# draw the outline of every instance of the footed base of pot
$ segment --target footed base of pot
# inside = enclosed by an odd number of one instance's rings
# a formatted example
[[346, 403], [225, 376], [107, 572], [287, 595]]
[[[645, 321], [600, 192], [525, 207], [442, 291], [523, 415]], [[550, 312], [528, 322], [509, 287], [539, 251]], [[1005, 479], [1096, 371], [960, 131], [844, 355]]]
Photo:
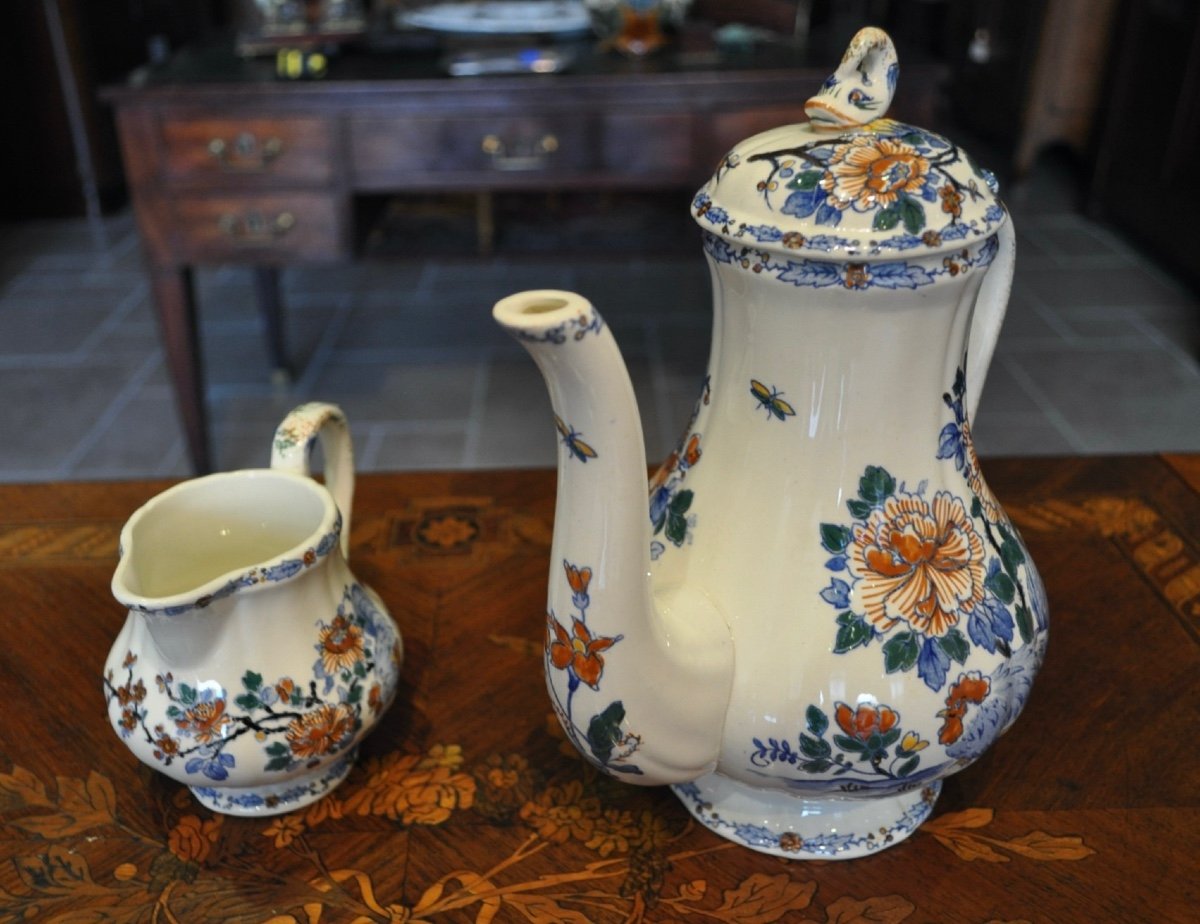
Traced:
[[850, 859], [874, 853], [903, 841], [928, 817], [942, 788], [939, 780], [900, 794], [849, 798], [815, 798], [747, 786], [715, 772], [690, 783], [671, 787], [695, 818], [718, 835], [760, 852], [793, 859]]
[[353, 766], [357, 753], [356, 747], [334, 763], [314, 769], [311, 773], [292, 776], [280, 783], [250, 787], [220, 786], [215, 787], [193, 786], [189, 787], [195, 798], [206, 807], [218, 813], [250, 817], [262, 817], [285, 813], [311, 804], [329, 793], [343, 781]]

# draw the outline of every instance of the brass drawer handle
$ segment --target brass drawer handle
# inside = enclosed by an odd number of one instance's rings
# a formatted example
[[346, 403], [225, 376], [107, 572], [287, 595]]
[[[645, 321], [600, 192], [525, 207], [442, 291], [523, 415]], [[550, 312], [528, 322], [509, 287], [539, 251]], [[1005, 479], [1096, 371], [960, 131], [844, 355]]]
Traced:
[[536, 170], [546, 168], [550, 158], [559, 148], [559, 142], [556, 136], [548, 133], [539, 138], [532, 140], [518, 139], [514, 141], [506, 141], [496, 134], [486, 134], [481, 141], [481, 150], [490, 157], [492, 167], [499, 170], [511, 171]]
[[261, 142], [253, 132], [244, 131], [239, 133], [231, 142], [219, 137], [212, 138], [207, 145], [207, 150], [210, 155], [223, 169], [233, 171], [254, 171], [266, 169], [283, 151], [283, 141], [274, 135]]
[[222, 234], [231, 242], [241, 245], [259, 245], [275, 243], [292, 231], [296, 224], [296, 219], [292, 212], [286, 211], [281, 212], [270, 220], [260, 212], [252, 210], [241, 215], [226, 213], [219, 217], [217, 223]]

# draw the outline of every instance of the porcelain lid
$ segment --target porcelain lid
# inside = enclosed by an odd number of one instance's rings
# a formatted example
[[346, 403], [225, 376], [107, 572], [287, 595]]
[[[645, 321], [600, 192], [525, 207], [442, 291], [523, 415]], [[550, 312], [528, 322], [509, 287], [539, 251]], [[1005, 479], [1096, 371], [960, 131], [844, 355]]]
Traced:
[[904, 251], [935, 253], [992, 235], [1007, 218], [993, 174], [977, 166], [965, 152], [936, 133], [884, 118], [897, 84], [899, 66], [892, 41], [884, 31], [867, 27], [855, 35], [839, 67], [804, 106], [810, 122], [782, 126], [744, 140], [726, 156], [709, 182], [697, 194], [692, 205], [700, 226], [732, 242], [776, 250], [790, 250], [838, 256], [885, 257]]

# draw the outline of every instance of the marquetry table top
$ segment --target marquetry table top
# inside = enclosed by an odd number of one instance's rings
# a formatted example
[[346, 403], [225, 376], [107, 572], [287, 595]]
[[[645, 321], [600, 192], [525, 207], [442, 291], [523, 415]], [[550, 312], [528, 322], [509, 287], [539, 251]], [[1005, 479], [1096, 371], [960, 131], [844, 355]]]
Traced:
[[407, 650], [400, 698], [366, 743], [355, 771], [330, 797], [295, 813], [258, 820], [213, 815], [178, 785], [139, 764], [108, 727], [99, 670], [125, 615], [109, 593], [119, 527], [162, 483], [0, 485], [0, 605], [7, 639], [0, 656], [0, 921], [317, 922], [741, 922], [1180, 922], [1193, 919], [1200, 883], [1200, 772], [1195, 753], [1200, 695], [1200, 456], [984, 461], [990, 483], [1023, 535], [1048, 587], [1052, 628], [1047, 660], [1020, 721], [978, 763], [948, 780], [932, 817], [907, 842], [849, 862], [788, 861], [741, 849], [696, 825], [668, 790], [634, 788], [598, 775], [566, 744], [552, 716], [541, 676], [545, 591], [554, 497], [551, 471], [362, 476], [355, 504], [351, 560], [357, 576], [383, 597], [402, 629]]

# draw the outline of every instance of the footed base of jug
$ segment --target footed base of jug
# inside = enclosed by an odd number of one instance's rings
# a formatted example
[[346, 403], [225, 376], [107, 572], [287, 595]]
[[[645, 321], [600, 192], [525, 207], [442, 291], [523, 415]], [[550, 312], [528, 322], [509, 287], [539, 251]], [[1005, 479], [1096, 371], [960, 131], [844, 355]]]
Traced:
[[899, 794], [850, 798], [800, 796], [783, 791], [750, 787], [715, 772], [692, 782], [671, 787], [695, 818], [716, 834], [757, 851], [791, 859], [848, 859], [864, 856], [894, 845], [908, 837], [930, 814], [942, 787], [938, 780]]
[[206, 807], [216, 812], [235, 816], [262, 817], [285, 813], [311, 804], [335, 789], [345, 778], [353, 766], [358, 751], [355, 747], [334, 763], [316, 768], [311, 773], [292, 776], [283, 782], [249, 787], [225, 786], [189, 786], [195, 798]]

